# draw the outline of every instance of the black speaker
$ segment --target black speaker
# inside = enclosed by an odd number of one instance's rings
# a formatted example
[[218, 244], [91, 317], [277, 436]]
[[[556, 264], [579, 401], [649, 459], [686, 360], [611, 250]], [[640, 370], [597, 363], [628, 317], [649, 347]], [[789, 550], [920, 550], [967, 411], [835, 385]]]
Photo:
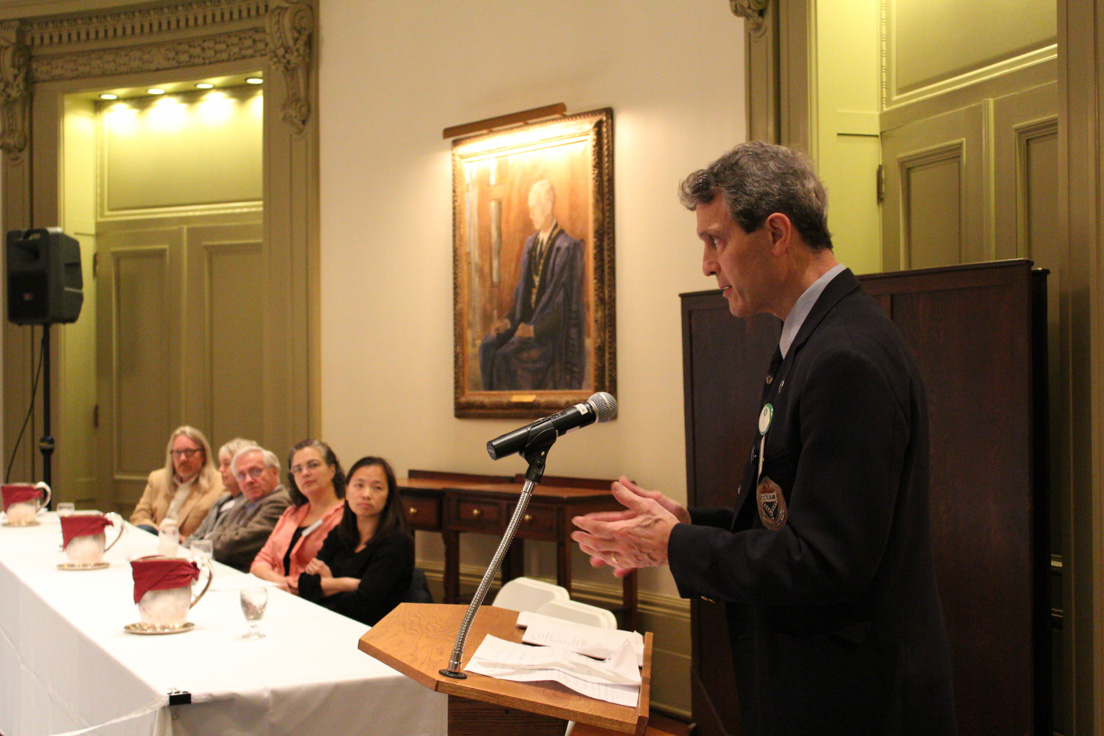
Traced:
[[76, 322], [83, 302], [83, 283], [79, 242], [56, 228], [34, 228], [8, 231], [6, 242], [7, 288], [7, 315], [10, 322], [21, 325]]

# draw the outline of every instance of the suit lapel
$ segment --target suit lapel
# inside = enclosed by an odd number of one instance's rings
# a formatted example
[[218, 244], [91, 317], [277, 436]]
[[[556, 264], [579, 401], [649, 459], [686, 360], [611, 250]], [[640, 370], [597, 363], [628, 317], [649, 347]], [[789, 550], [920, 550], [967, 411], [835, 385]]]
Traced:
[[[765, 386], [761, 405], [773, 400], [783, 385], [800, 349], [828, 313], [844, 298], [859, 289], [860, 285], [850, 269], [846, 269], [831, 280], [817, 299], [797, 334], [781, 364], [774, 375], [774, 379]], [[733, 530], [741, 528], [738, 520], [748, 497], [756, 493], [756, 472], [759, 467], [754, 447], [748, 463], [733, 512]], [[759, 447], [757, 436], [755, 448]]]

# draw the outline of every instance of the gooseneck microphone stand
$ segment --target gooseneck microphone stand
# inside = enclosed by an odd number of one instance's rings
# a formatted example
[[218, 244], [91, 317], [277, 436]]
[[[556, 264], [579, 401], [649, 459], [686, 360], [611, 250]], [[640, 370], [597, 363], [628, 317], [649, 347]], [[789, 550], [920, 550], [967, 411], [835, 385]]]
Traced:
[[448, 668], [439, 670], [440, 674], [455, 679], [465, 679], [467, 675], [460, 671], [461, 662], [468, 633], [475, 616], [484, 599], [491, 582], [499, 570], [502, 560], [511, 544], [534, 489], [543, 476], [548, 451], [559, 436], [552, 425], [541, 431], [537, 432], [530, 438], [521, 454], [529, 464], [518, 503], [495, 553], [478, 587], [460, 626], [449, 663]]

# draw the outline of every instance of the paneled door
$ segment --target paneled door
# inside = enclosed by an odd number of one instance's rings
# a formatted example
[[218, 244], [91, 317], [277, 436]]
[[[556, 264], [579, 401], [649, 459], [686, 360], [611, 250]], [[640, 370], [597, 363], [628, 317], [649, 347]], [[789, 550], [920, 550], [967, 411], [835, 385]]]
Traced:
[[261, 437], [264, 292], [258, 285], [263, 283], [262, 226], [257, 212], [255, 221], [229, 223], [222, 216], [155, 223], [115, 225], [99, 235], [97, 294], [99, 308], [97, 325], [101, 478], [107, 479], [101, 505], [128, 515], [138, 500], [150, 471], [164, 464], [167, 438], [174, 427], [188, 423], [206, 433], [214, 451], [232, 436]]

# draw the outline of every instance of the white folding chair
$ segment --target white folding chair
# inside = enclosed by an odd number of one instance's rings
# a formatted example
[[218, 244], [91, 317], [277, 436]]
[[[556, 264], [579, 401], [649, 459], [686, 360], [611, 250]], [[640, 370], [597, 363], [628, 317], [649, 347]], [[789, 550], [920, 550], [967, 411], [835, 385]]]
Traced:
[[495, 597], [492, 606], [518, 611], [536, 611], [541, 605], [553, 600], [568, 600], [569, 595], [566, 589], [561, 586], [526, 577], [519, 577], [505, 583]]
[[613, 629], [617, 628], [616, 618], [612, 612], [603, 608], [568, 599], [561, 600], [551, 600], [541, 605], [535, 612], [539, 614], [574, 622], [604, 628]]

